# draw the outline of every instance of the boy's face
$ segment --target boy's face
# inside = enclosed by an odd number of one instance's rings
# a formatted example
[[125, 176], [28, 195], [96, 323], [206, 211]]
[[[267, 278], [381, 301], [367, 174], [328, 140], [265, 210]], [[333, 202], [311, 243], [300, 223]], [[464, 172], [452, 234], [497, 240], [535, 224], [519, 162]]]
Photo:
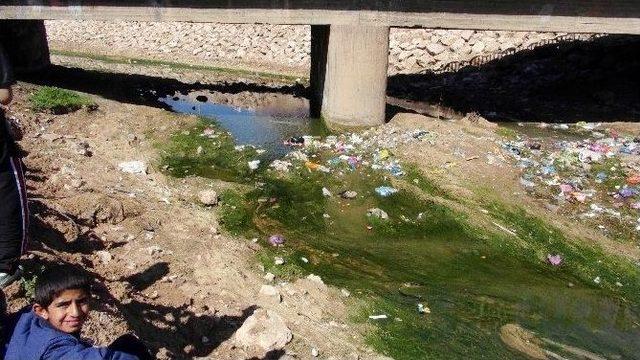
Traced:
[[36, 314], [46, 320], [56, 329], [66, 333], [76, 333], [80, 331], [89, 314], [90, 309], [89, 304], [90, 295], [86, 291], [79, 289], [69, 289], [62, 292], [59, 296], [55, 298], [49, 306], [45, 308], [36, 303], [33, 308]]

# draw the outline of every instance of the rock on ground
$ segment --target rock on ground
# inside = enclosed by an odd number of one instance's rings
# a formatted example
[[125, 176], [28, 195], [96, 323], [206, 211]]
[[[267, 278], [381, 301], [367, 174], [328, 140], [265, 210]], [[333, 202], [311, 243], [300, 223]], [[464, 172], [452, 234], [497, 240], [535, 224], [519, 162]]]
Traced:
[[250, 354], [261, 358], [267, 353], [271, 351], [283, 349], [292, 339], [293, 335], [290, 329], [289, 329], [280, 315], [270, 310], [258, 309], [249, 317], [237, 331], [235, 335], [235, 341], [237, 346], [241, 347]]

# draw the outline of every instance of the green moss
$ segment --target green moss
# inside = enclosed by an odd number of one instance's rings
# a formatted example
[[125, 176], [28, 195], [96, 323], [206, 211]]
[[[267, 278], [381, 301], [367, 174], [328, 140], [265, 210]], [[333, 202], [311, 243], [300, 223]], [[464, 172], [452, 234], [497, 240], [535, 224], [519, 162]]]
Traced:
[[78, 110], [85, 106], [95, 106], [95, 104], [89, 97], [63, 89], [49, 86], [44, 86], [39, 88], [36, 92], [29, 97], [29, 100], [31, 107], [34, 111], [43, 112], [47, 111], [56, 114], [63, 114], [73, 112]]
[[235, 235], [252, 235], [255, 231], [255, 227], [253, 223], [253, 210], [252, 205], [245, 201], [244, 196], [233, 190], [225, 190], [220, 196], [221, 203], [220, 222], [224, 229]]
[[[250, 147], [246, 147], [241, 150], [236, 150], [234, 141], [230, 134], [223, 130], [212, 120], [201, 118], [197, 125], [187, 130], [173, 134], [169, 142], [165, 144], [158, 144], [161, 156], [161, 168], [170, 175], [180, 178], [193, 175], [210, 178], [215, 178], [227, 181], [246, 182], [251, 179], [252, 170], [248, 167], [248, 162], [258, 159], [256, 150]], [[205, 129], [214, 132], [213, 138], [203, 135]]]

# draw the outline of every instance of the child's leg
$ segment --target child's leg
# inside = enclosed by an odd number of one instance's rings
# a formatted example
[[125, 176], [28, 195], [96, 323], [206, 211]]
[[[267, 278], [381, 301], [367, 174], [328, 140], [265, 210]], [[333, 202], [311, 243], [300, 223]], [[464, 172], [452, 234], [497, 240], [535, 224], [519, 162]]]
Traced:
[[7, 158], [0, 166], [0, 273], [13, 274], [16, 270], [19, 259], [26, 247], [26, 242], [28, 222], [28, 211], [26, 197], [26, 190], [24, 184], [22, 165], [18, 158]]
[[108, 346], [109, 349], [125, 353], [136, 356], [141, 360], [151, 360], [155, 359], [150, 353], [147, 347], [135, 336], [131, 334], [127, 334], [122, 336], [115, 340], [112, 344]]

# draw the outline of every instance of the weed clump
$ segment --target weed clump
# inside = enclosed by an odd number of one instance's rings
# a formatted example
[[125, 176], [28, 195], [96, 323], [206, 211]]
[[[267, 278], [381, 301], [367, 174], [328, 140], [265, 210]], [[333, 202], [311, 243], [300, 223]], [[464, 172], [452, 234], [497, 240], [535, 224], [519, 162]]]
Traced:
[[95, 108], [96, 104], [88, 97], [68, 90], [55, 87], [45, 86], [39, 89], [29, 97], [29, 101], [33, 110], [39, 112], [49, 112], [57, 115], [69, 113], [79, 110], [84, 106], [91, 108]]

